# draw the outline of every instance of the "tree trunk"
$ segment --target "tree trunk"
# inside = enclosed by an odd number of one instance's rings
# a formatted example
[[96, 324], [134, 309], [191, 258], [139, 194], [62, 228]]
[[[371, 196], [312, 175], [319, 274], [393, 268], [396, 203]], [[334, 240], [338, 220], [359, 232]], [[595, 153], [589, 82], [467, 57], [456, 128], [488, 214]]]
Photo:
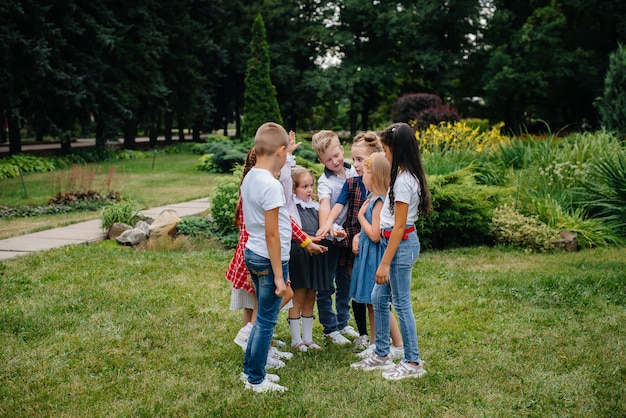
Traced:
[[69, 154], [71, 151], [71, 135], [68, 131], [64, 131], [60, 134], [61, 150], [62, 154], [65, 155]]
[[99, 114], [100, 115], [94, 115], [94, 119], [96, 126], [96, 136], [95, 141], [97, 149], [103, 149], [107, 146], [107, 141], [117, 139], [116, 137], [117, 135], [111, 120], [108, 116]]
[[361, 126], [363, 131], [368, 131], [369, 119], [369, 109], [367, 108], [363, 108], [361, 114]]
[[9, 111], [8, 123], [9, 141], [9, 153], [12, 154], [20, 153], [22, 149], [21, 141], [20, 126], [20, 118], [18, 113], [13, 111]]
[[201, 133], [200, 124], [201, 123], [195, 123], [192, 129], [192, 141], [197, 143], [201, 142], [200, 131]]
[[124, 121], [124, 129], [123, 127], [124, 135], [124, 149], [134, 150], [137, 148], [136, 143], [136, 124], [134, 119]]
[[150, 128], [149, 131], [149, 141], [150, 147], [151, 149], [156, 147], [157, 143], [158, 135], [158, 131], [157, 124], [153, 123]]
[[172, 144], [172, 135], [173, 119], [173, 115], [170, 111], [164, 115], [164, 125], [165, 133], [164, 131], [165, 140], [165, 144], [168, 145]]
[[185, 141], [184, 126], [184, 122], [182, 117], [180, 116], [182, 115], [178, 115], [178, 119], [177, 120], [178, 126], [179, 142], [183, 142]]
[[348, 113], [349, 117], [350, 133], [352, 137], [354, 137], [356, 133], [357, 127], [358, 111], [355, 109], [351, 108]]

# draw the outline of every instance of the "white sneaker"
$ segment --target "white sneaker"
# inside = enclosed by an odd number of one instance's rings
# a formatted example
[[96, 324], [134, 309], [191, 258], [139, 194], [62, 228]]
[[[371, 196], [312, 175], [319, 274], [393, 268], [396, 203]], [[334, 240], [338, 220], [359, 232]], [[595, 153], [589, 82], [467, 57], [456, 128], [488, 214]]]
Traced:
[[252, 384], [246, 381], [245, 388], [246, 390], [251, 389], [257, 393], [269, 392], [274, 391], [279, 392], [283, 392], [287, 390], [287, 388], [271, 381], [266, 377], [261, 383], [257, 384]]
[[355, 339], [353, 343], [354, 343], [355, 349], [359, 349], [362, 350], [367, 348], [370, 344], [370, 340], [369, 335], [365, 334], [366, 335], [361, 335]]
[[[276, 374], [266, 373], [265, 378], [266, 379], [273, 383], [277, 383], [280, 381], [280, 377]], [[248, 376], [246, 373], [242, 372], [240, 376], [240, 380], [245, 383], [248, 382]]]
[[348, 337], [352, 338], [356, 338], [359, 337], [359, 334], [352, 326], [348, 325], [339, 331], [342, 335]]
[[250, 330], [245, 327], [242, 327], [238, 332], [234, 340], [235, 343], [241, 347], [244, 352], [246, 351], [249, 338], [250, 334]]
[[355, 363], [351, 363], [351, 368], [364, 370], [366, 371], [378, 369], [388, 369], [394, 367], [394, 364], [390, 357], [391, 356], [382, 357], [378, 356], [375, 352], [372, 352], [371, 355], [360, 361]]
[[335, 331], [329, 334], [325, 334], [325, 337], [329, 339], [332, 342], [339, 345], [343, 345], [351, 343], [351, 341], [346, 338], [338, 331]]
[[280, 351], [276, 348], [274, 347], [270, 347], [269, 354], [276, 358], [283, 360], [289, 360], [293, 357], [293, 353]]
[[270, 354], [268, 354], [266, 361], [265, 370], [272, 369], [279, 369], [285, 366], [285, 363], [281, 360], [277, 358], [276, 358]]
[[322, 350], [322, 347], [317, 344], [316, 342], [312, 341], [305, 343], [308, 348], [308, 349], [317, 350]]
[[375, 348], [375, 344], [371, 344], [364, 350], [356, 354], [357, 356], [361, 358], [365, 358], [369, 356], [374, 350]]
[[403, 361], [392, 367], [386, 370], [382, 373], [383, 378], [390, 380], [400, 380], [406, 378], [419, 378], [426, 374], [424, 367], [423, 361], [416, 365]]
[[390, 349], [390, 356], [392, 360], [402, 360], [404, 357], [404, 349], [403, 347], [399, 347], [391, 346]]
[[303, 342], [301, 342], [294, 345], [292, 343], [292, 349], [295, 349], [301, 352], [305, 352], [308, 350], [308, 346]]

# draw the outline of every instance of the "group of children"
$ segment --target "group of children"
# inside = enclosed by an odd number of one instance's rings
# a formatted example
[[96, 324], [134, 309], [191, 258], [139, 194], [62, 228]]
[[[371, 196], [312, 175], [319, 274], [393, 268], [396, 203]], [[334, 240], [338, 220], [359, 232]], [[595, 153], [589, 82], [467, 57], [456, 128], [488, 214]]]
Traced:
[[[355, 345], [364, 349], [358, 354], [363, 360], [351, 364], [351, 368], [366, 370], [381, 369], [384, 378], [393, 380], [422, 376], [425, 372], [418, 350], [416, 327], [410, 300], [411, 269], [419, 254], [420, 246], [414, 226], [418, 214], [426, 215], [431, 209], [430, 196], [414, 131], [406, 124], [396, 124], [384, 130], [379, 136], [372, 132], [356, 135], [352, 147], [353, 166], [345, 162], [343, 149], [336, 134], [331, 131], [320, 131], [312, 137], [312, 146], [325, 168], [317, 183], [318, 202], [314, 201], [315, 179], [310, 170], [294, 165], [290, 153], [298, 147], [292, 132], [288, 135], [280, 125], [270, 122], [258, 128], [244, 171], [237, 210], [240, 240], [226, 275], [232, 283], [231, 309], [244, 309], [243, 326], [234, 341], [245, 350], [242, 378], [246, 388], [258, 392], [286, 390], [275, 374], [266, 373], [266, 369], [279, 368], [294, 354], [280, 351], [271, 343], [280, 308], [289, 302], [288, 317], [292, 349], [302, 351], [321, 349], [313, 337], [314, 307], [317, 302], [319, 320], [326, 338], [333, 343], [346, 344], [354, 337]], [[358, 332], [349, 325], [351, 301]], [[400, 327], [390, 309], [392, 302], [398, 316]], [[332, 306], [333, 293], [335, 297], [335, 311]]]

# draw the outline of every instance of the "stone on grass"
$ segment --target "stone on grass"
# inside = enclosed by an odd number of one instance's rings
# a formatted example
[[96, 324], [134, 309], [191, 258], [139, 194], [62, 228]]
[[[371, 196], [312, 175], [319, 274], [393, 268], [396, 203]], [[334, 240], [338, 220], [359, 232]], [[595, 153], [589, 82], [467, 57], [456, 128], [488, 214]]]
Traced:
[[152, 223], [149, 228], [149, 234], [150, 238], [157, 239], [161, 237], [168, 237], [172, 238], [176, 236], [177, 232], [176, 224], [181, 221], [181, 219], [175, 210], [167, 209], [162, 212]]
[[149, 230], [150, 226], [149, 224], [143, 221], [139, 221], [135, 227], [135, 228], [122, 232], [116, 239], [117, 242], [124, 245], [135, 246], [140, 244], [144, 242], [148, 239], [150, 232]]
[[574, 252], [578, 250], [577, 235], [569, 230], [564, 230], [560, 232], [560, 238], [556, 240], [552, 241], [552, 242], [556, 249], [563, 250], [567, 252]]
[[125, 223], [121, 222], [114, 222], [110, 227], [107, 234], [107, 238], [112, 240], [115, 239], [121, 235], [124, 231], [132, 229], [133, 227]]

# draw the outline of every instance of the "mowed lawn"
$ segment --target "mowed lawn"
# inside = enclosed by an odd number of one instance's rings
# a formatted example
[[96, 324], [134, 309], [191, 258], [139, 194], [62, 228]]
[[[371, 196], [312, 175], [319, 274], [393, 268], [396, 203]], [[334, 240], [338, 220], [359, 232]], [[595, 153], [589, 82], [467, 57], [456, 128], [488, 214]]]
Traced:
[[[271, 417], [377, 417], [556, 416], [583, 417], [626, 416], [626, 248], [612, 248], [543, 255], [485, 247], [422, 253], [413, 271], [412, 298], [419, 336], [419, 348], [427, 370], [426, 377], [389, 383], [376, 372], [353, 371], [349, 364], [357, 360], [352, 347], [329, 345], [322, 341], [322, 329], [317, 323], [313, 334], [326, 349], [316, 353], [297, 353], [278, 374], [288, 391], [282, 394], [256, 394], [244, 390], [239, 378], [243, 353], [232, 341], [241, 323], [241, 312], [229, 311], [230, 287], [223, 275], [232, 253], [212, 241], [190, 241], [171, 250], [132, 249], [110, 242], [68, 247], [0, 262], [0, 416], [13, 417], [160, 416]], [[290, 342], [286, 313], [282, 311], [276, 331], [280, 339]]]

